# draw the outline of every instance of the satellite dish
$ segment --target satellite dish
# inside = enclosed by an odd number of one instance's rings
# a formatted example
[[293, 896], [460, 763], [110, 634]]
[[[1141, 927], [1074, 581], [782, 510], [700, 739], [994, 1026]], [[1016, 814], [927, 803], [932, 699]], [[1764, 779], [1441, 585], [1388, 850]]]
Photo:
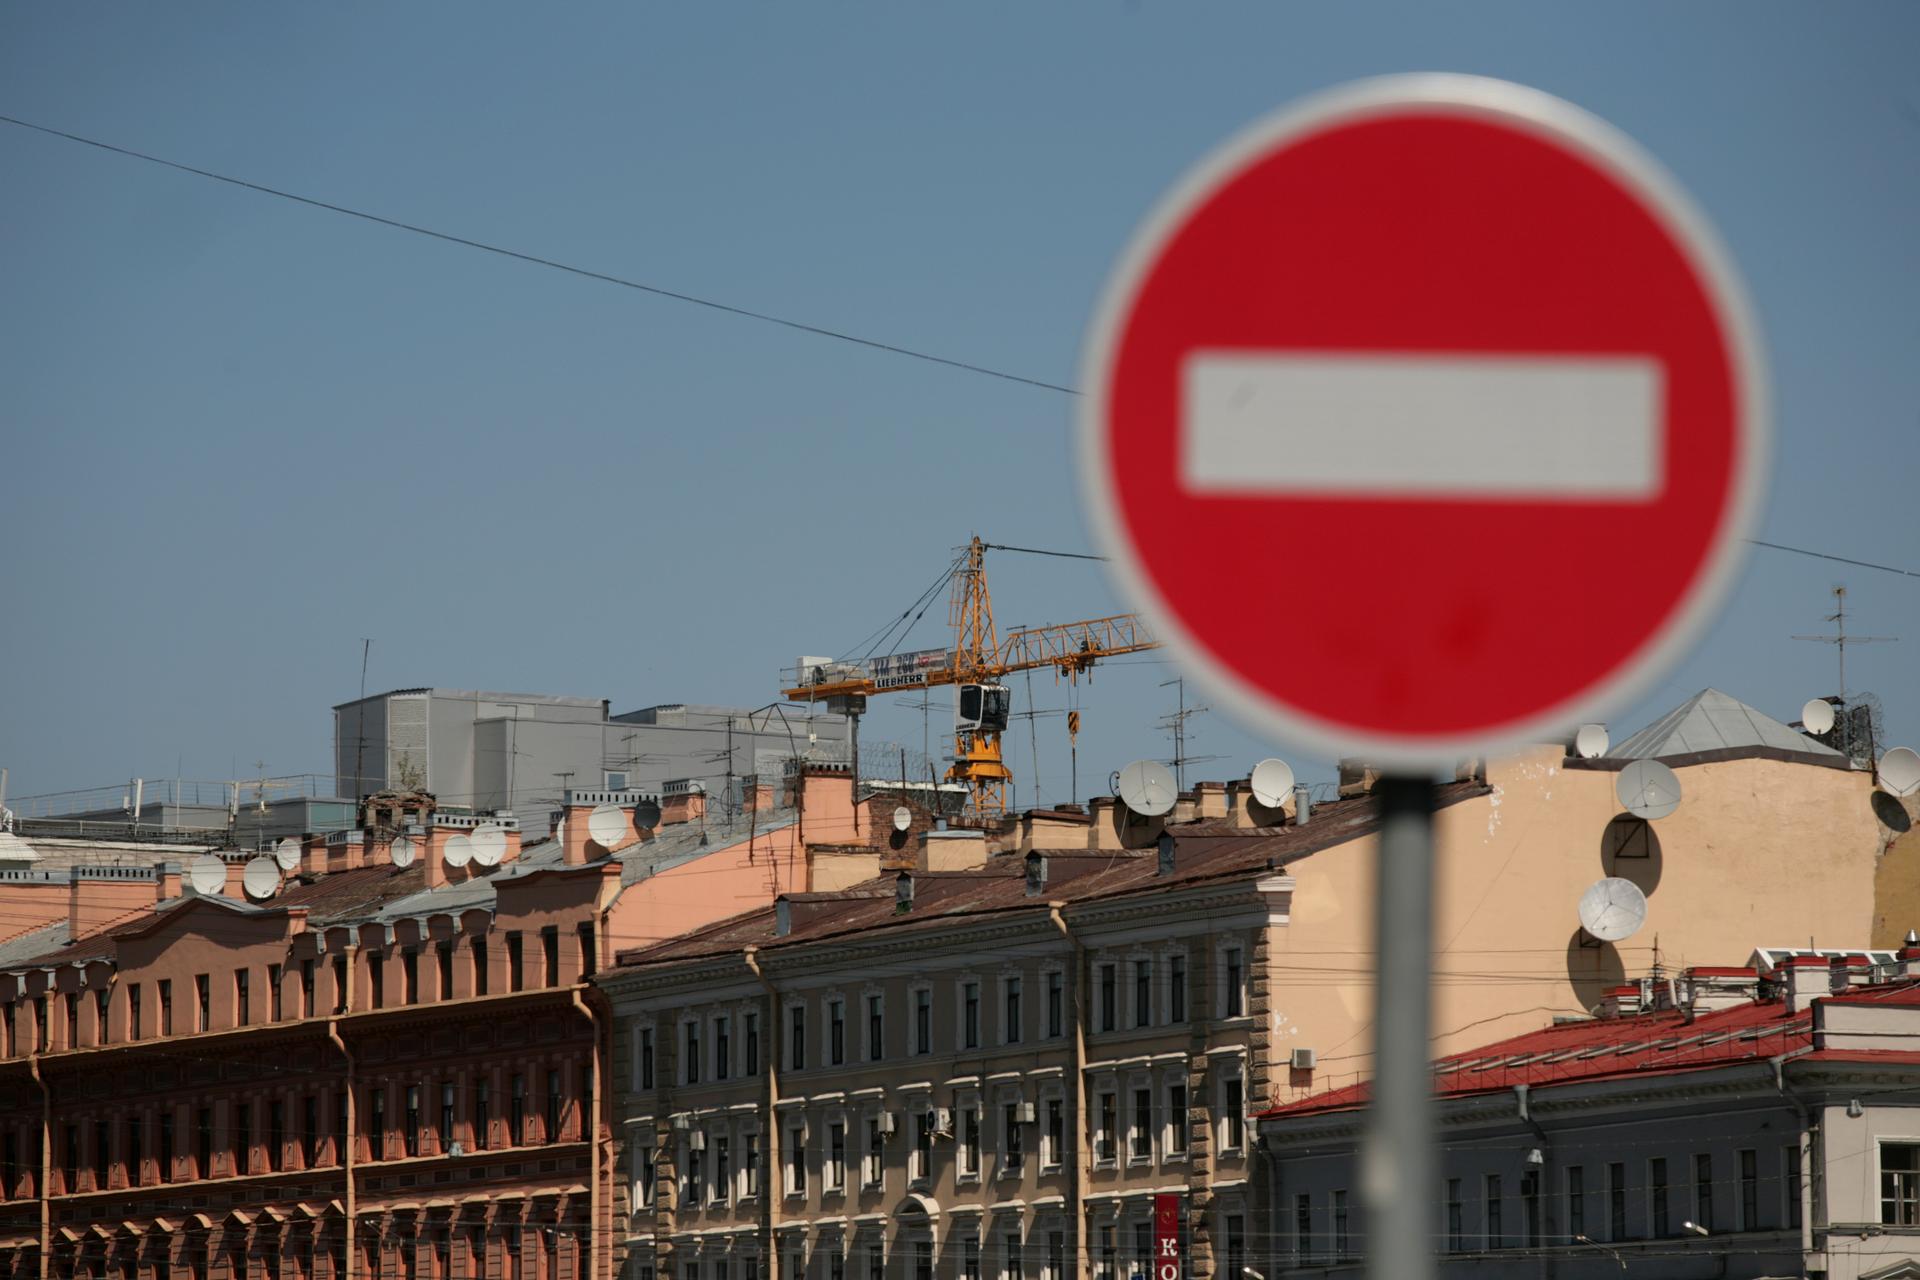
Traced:
[[443, 859], [446, 865], [457, 868], [466, 866], [473, 858], [474, 854], [471, 836], [465, 834], [456, 834], [448, 838], [443, 849]]
[[1140, 760], [1129, 764], [1120, 771], [1118, 781], [1119, 798], [1132, 811], [1146, 817], [1160, 816], [1170, 812], [1177, 796], [1174, 780], [1166, 768], [1156, 761]]
[[394, 840], [389, 851], [390, 860], [395, 867], [403, 869], [409, 867], [415, 859], [416, 849], [412, 840], [402, 837]]
[[1599, 880], [1585, 891], [1579, 900], [1578, 911], [1583, 929], [1592, 937], [1602, 942], [1617, 942], [1632, 936], [1644, 924], [1647, 908], [1645, 895], [1637, 885], [1623, 878], [1611, 877]]
[[1574, 744], [1576, 752], [1581, 758], [1596, 759], [1604, 757], [1610, 744], [1609, 736], [1605, 724], [1588, 724], [1581, 726], [1575, 737]]
[[1881, 757], [1878, 770], [1880, 787], [1895, 798], [1903, 798], [1920, 792], [1920, 754], [1911, 748], [1897, 747], [1888, 751]]
[[637, 828], [652, 830], [659, 826], [662, 814], [658, 803], [651, 801], [642, 801], [636, 805], [634, 813], [634, 823]]
[[1634, 816], [1650, 821], [1666, 817], [1677, 808], [1682, 794], [1680, 782], [1672, 769], [1654, 760], [1637, 760], [1622, 770], [1616, 785], [1616, 794], [1621, 804]]
[[258, 900], [270, 898], [281, 886], [281, 872], [275, 857], [262, 855], [249, 860], [245, 865], [242, 878], [243, 887], [248, 897]]
[[1255, 765], [1250, 776], [1250, 781], [1253, 797], [1262, 806], [1269, 809], [1281, 809], [1291, 797], [1295, 774], [1286, 762], [1277, 758], [1267, 758]]
[[617, 805], [600, 805], [593, 809], [588, 816], [588, 831], [591, 839], [603, 849], [611, 852], [617, 842], [621, 841], [630, 831], [629, 819], [625, 811]]
[[189, 881], [195, 891], [203, 895], [218, 895], [225, 887], [228, 872], [226, 864], [214, 854], [201, 854], [189, 864], [188, 873]]
[[907, 806], [897, 806], [892, 815], [892, 823], [895, 830], [904, 832], [911, 827], [913, 816], [912, 812]]
[[1803, 707], [1801, 719], [1804, 730], [1809, 734], [1822, 735], [1830, 731], [1835, 724], [1835, 713], [1833, 705], [1822, 697], [1809, 700]]
[[299, 841], [290, 838], [281, 840], [276, 846], [273, 855], [274, 860], [280, 870], [290, 872], [297, 870], [301, 859], [301, 845]]
[[506, 830], [497, 823], [482, 823], [469, 834], [470, 847], [473, 861], [483, 866], [497, 866], [503, 858], [508, 844]]

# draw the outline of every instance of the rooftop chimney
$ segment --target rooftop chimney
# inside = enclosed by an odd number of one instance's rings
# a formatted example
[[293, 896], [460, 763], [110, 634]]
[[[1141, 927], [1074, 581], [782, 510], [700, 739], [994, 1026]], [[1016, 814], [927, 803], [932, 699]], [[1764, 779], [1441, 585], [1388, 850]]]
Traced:
[[690, 778], [667, 782], [663, 787], [660, 802], [662, 827], [678, 825], [702, 820], [705, 814], [706, 798], [704, 783]]
[[914, 881], [912, 872], [902, 870], [898, 875], [895, 882], [895, 910], [897, 914], [911, 911], [914, 899]]
[[1785, 1002], [1790, 1013], [1798, 1013], [1810, 1007], [1814, 999], [1831, 991], [1830, 967], [1826, 958], [1819, 956], [1789, 956], [1776, 968], [1776, 975], [1782, 985]]
[[1027, 897], [1037, 897], [1044, 894], [1048, 883], [1048, 860], [1045, 854], [1036, 851], [1028, 852], [1025, 858], [1025, 891]]
[[1176, 863], [1177, 842], [1171, 833], [1162, 832], [1158, 840], [1156, 874], [1163, 877], [1173, 873]]

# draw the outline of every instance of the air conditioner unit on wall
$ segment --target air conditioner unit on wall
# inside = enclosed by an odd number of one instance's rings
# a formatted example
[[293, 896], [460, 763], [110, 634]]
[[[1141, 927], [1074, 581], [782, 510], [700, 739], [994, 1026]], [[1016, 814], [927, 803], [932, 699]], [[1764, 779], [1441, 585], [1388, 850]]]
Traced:
[[1316, 1050], [1309, 1048], [1293, 1048], [1290, 1055], [1290, 1064], [1293, 1069], [1300, 1070], [1310, 1070], [1315, 1068], [1317, 1060]]
[[1037, 1107], [1032, 1101], [1021, 1101], [1016, 1108], [1016, 1117], [1019, 1124], [1032, 1124], [1037, 1122]]
[[706, 1151], [707, 1143], [705, 1131], [692, 1131], [688, 1139], [688, 1146], [691, 1151]]
[[950, 1136], [952, 1131], [952, 1115], [950, 1109], [937, 1107], [932, 1109], [932, 1126], [936, 1133]]
[[879, 1132], [883, 1136], [891, 1137], [896, 1131], [897, 1123], [896, 1116], [891, 1112], [882, 1112], [877, 1116]]

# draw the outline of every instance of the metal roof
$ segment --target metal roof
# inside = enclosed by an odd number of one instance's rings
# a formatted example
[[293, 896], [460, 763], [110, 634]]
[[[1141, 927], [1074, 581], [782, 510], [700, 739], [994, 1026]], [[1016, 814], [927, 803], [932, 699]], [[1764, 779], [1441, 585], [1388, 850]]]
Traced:
[[1735, 751], [1766, 748], [1806, 755], [1844, 759], [1843, 754], [1718, 690], [1706, 688], [1610, 750], [1607, 756], [1617, 759], [1657, 759], [1706, 752]]

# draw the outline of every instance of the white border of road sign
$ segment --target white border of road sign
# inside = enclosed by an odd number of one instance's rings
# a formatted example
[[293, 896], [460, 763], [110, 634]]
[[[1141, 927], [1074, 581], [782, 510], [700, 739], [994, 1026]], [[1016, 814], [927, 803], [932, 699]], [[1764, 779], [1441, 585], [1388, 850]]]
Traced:
[[[1661, 164], [1613, 126], [1580, 108], [1535, 89], [1492, 78], [1424, 72], [1363, 80], [1312, 96], [1250, 125], [1206, 156], [1163, 195], [1132, 235], [1108, 279], [1089, 324], [1080, 370], [1079, 461], [1083, 498], [1095, 540], [1124, 599], [1143, 611], [1181, 665], [1244, 722], [1325, 756], [1361, 755], [1373, 762], [1421, 770], [1446, 767], [1463, 757], [1564, 737], [1568, 725], [1606, 718], [1643, 693], [1678, 661], [1717, 614], [1745, 562], [1746, 540], [1756, 528], [1768, 480], [1772, 436], [1766, 366], [1757, 320], [1733, 263], [1711, 226]], [[1737, 396], [1736, 459], [1726, 511], [1687, 598], [1620, 669], [1579, 695], [1478, 733], [1421, 737], [1363, 731], [1305, 712], [1253, 687], [1208, 655], [1139, 568], [1107, 482], [1107, 391], [1121, 320], [1162, 246], [1227, 180], [1264, 155], [1316, 130], [1403, 111], [1410, 107], [1490, 120], [1537, 135], [1584, 158], [1639, 198], [1690, 258], [1727, 335]]]

